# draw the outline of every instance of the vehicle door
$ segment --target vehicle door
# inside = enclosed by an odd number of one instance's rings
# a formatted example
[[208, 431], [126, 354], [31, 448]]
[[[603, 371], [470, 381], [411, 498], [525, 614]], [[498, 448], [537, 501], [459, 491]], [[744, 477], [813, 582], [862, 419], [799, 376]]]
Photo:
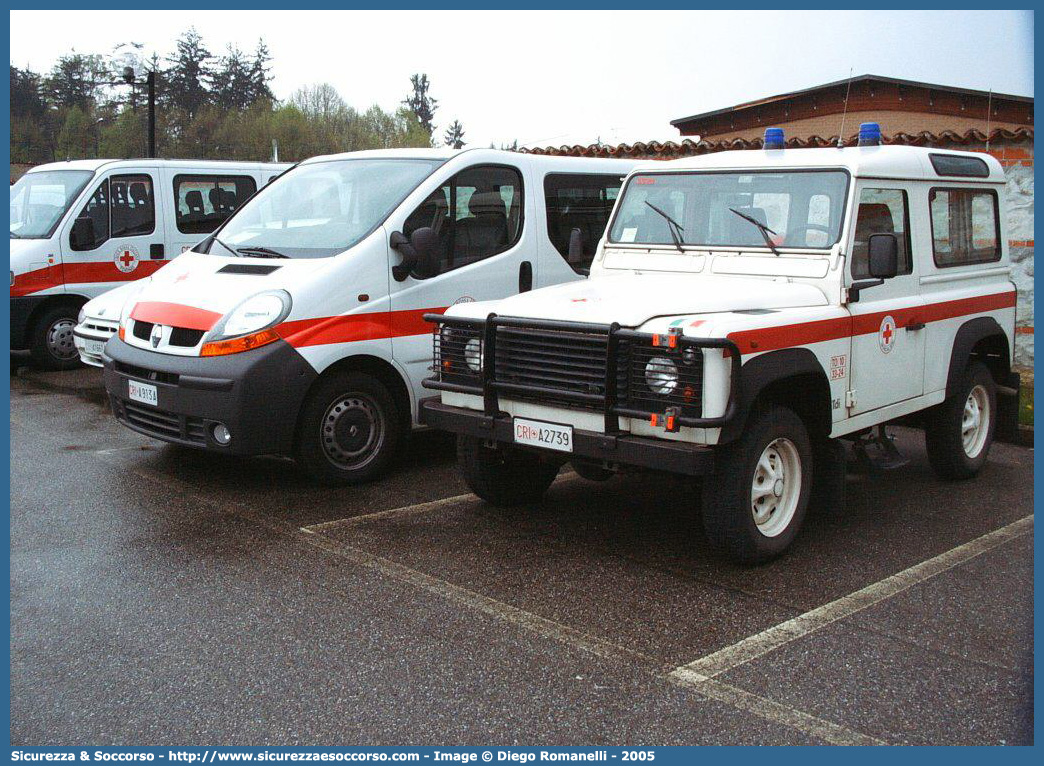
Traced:
[[[400, 282], [393, 280], [390, 304], [394, 324], [398, 327], [392, 340], [394, 358], [407, 371], [415, 396], [422, 395], [421, 381], [428, 376], [432, 355], [431, 330], [419, 317], [426, 312], [441, 312], [455, 303], [501, 299], [532, 287], [534, 260], [532, 206], [520, 166], [508, 164], [480, 164], [463, 169], [445, 180], [413, 211], [402, 211], [405, 220], [389, 220], [390, 231], [400, 231], [407, 237], [422, 227], [432, 228], [437, 267], [433, 275], [420, 277], [412, 273]], [[401, 259], [396, 251], [389, 249], [392, 265]]]
[[171, 201], [173, 209], [171, 232], [171, 258], [190, 249], [213, 232], [249, 197], [257, 190], [257, 181], [251, 173], [218, 173], [175, 170], [169, 187], [172, 191]]
[[163, 225], [157, 222], [157, 206], [156, 191], [159, 174], [155, 168], [125, 168], [107, 174], [92, 182], [93, 188], [86, 202], [63, 224], [62, 241], [63, 272], [67, 291], [92, 297], [120, 284], [150, 275], [164, 264], [165, 245]]
[[852, 316], [853, 335], [851, 349], [850, 397], [854, 397], [854, 406], [849, 408], [849, 416], [870, 411], [922, 395], [924, 387], [925, 327], [919, 281], [920, 277], [918, 264], [923, 254], [912, 252], [913, 245], [924, 246], [920, 239], [911, 237], [909, 197], [916, 190], [905, 188], [901, 182], [866, 181], [856, 187], [856, 219], [850, 248], [849, 268], [852, 281], [869, 280], [868, 241], [872, 234], [894, 234], [898, 244], [898, 273], [881, 284], [861, 291], [857, 301], [847, 304]]

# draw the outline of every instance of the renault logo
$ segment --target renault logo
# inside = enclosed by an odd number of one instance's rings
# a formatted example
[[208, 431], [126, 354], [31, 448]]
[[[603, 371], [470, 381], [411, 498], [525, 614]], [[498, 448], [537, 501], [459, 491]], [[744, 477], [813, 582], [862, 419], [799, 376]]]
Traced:
[[158, 347], [162, 337], [163, 328], [161, 325], [155, 324], [150, 334], [150, 342], [152, 347], [154, 348]]

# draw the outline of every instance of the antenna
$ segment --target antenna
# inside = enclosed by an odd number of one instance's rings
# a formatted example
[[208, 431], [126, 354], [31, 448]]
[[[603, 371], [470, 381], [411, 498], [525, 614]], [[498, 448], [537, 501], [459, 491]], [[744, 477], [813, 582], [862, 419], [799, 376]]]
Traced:
[[850, 67], [843, 112], [837, 146], [839, 148], [844, 148], [844, 127], [847, 111], [851, 86], [852, 74], [852, 68]]
[[990, 135], [991, 104], [992, 100], [992, 88], [990, 88], [988, 96], [986, 130], [986, 145], [985, 147], [987, 152], [989, 151]]

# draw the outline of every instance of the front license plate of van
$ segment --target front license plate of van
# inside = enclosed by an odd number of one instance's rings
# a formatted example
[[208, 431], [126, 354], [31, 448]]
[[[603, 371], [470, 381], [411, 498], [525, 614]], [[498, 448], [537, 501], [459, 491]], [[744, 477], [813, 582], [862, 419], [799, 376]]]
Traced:
[[104, 341], [86, 339], [84, 343], [84, 347], [85, 353], [94, 356], [99, 356], [101, 355], [105, 345]]
[[573, 427], [519, 418], [515, 418], [513, 422], [515, 443], [564, 452], [573, 452]]
[[155, 385], [140, 383], [133, 380], [128, 380], [128, 395], [130, 400], [154, 406], [158, 406], [158, 391]]

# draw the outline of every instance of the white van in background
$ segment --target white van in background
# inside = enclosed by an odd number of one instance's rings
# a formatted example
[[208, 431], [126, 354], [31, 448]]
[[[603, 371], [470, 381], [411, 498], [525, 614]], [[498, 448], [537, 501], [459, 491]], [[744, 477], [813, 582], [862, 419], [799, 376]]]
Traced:
[[31, 169], [10, 188], [11, 284], [11, 349], [30, 349], [37, 364], [52, 369], [66, 369], [78, 363], [73, 333], [78, 311], [88, 300], [120, 284], [146, 277], [213, 231], [256, 190], [288, 168], [288, 164], [245, 162], [140, 159], [132, 160], [83, 160], [45, 164]]
[[453, 150], [398, 149], [349, 153], [308, 159], [256, 195], [208, 239], [149, 280], [123, 310], [118, 333], [104, 348], [105, 383], [116, 418], [134, 430], [170, 442], [236, 455], [291, 454], [314, 478], [335, 483], [355, 483], [371, 479], [388, 464], [416, 420], [423, 379], [431, 375], [432, 337], [423, 315], [457, 303], [501, 298], [545, 286], [584, 278], [625, 177], [636, 161], [548, 157], [485, 149]]

